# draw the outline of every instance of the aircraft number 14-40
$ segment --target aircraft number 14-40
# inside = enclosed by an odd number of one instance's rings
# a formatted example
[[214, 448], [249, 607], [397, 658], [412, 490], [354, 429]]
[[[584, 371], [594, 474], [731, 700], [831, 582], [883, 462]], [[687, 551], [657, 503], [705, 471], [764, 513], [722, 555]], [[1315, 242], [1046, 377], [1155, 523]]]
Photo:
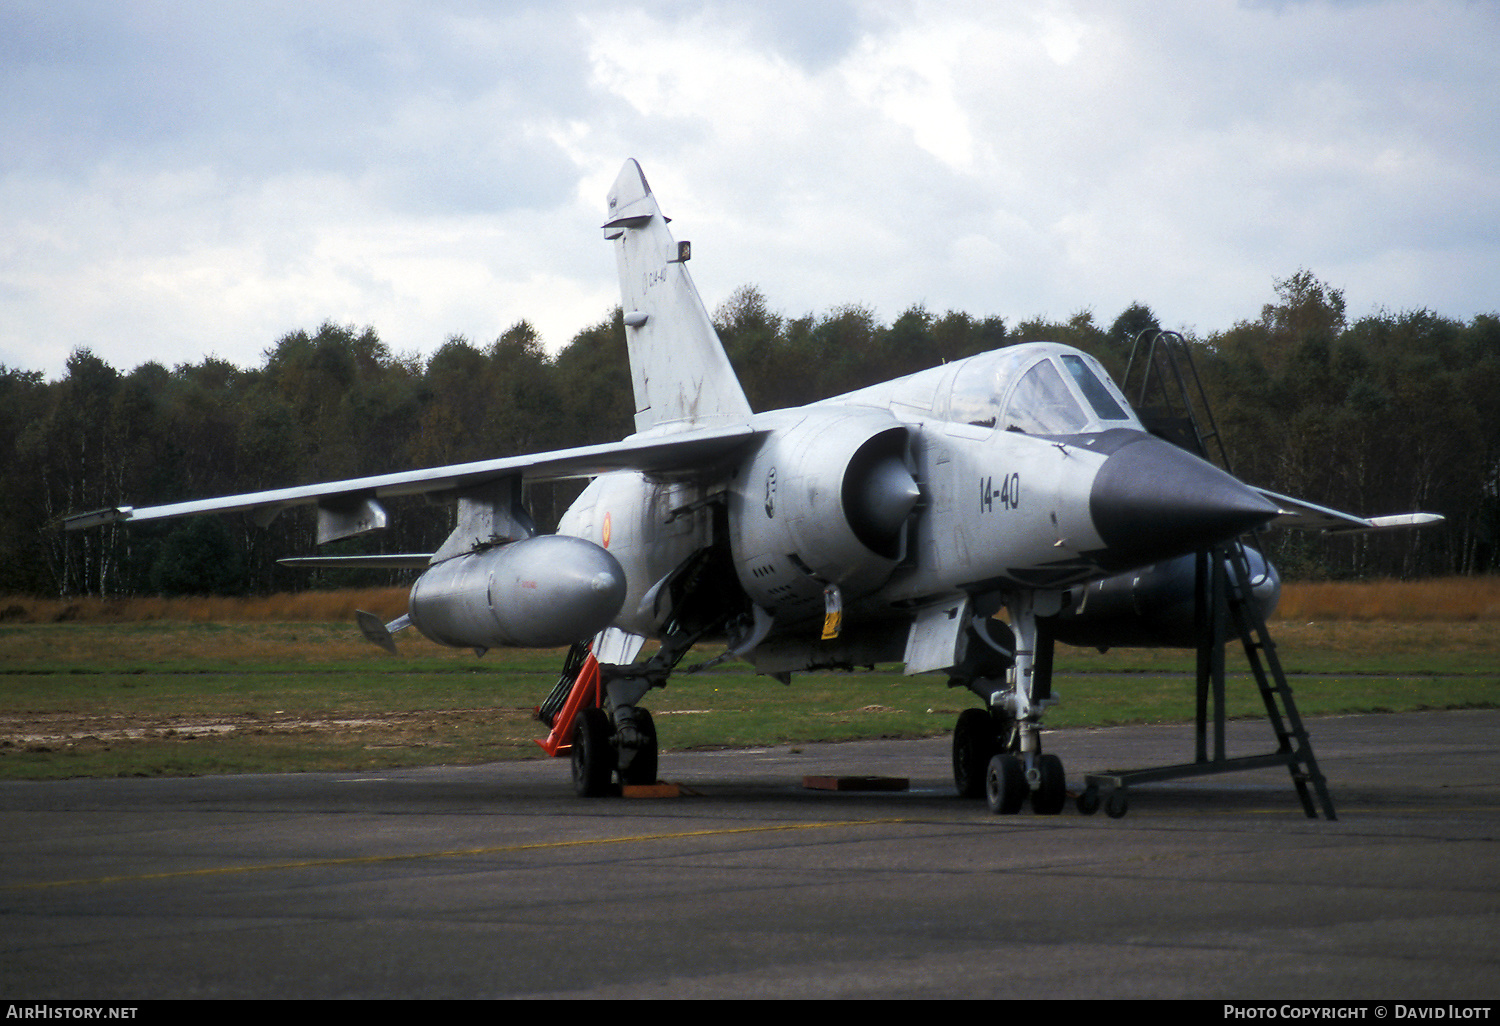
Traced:
[[993, 512], [997, 506], [1005, 510], [1013, 510], [1019, 508], [1020, 490], [1020, 482], [1018, 472], [998, 477], [998, 488], [996, 484], [997, 478], [988, 476], [981, 480], [980, 512]]

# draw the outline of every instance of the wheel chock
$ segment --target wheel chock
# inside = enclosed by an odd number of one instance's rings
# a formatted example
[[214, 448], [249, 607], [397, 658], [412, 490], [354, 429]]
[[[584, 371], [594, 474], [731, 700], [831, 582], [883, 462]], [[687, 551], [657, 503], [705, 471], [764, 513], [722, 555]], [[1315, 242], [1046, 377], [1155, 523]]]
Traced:
[[803, 787], [809, 789], [840, 791], [906, 791], [909, 787], [909, 778], [873, 776], [804, 776]]
[[654, 784], [644, 785], [621, 785], [621, 796], [628, 798], [672, 798], [682, 796], [682, 788], [674, 783], [660, 781]]

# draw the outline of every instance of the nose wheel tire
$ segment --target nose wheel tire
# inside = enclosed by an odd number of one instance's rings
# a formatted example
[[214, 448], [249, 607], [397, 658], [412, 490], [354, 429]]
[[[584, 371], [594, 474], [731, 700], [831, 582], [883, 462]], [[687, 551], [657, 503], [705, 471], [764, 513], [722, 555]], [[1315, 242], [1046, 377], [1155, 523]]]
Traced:
[[1039, 786], [1031, 795], [1033, 811], [1041, 815], [1055, 815], [1060, 813], [1065, 806], [1067, 797], [1064, 767], [1059, 757], [1051, 754], [1042, 754], [1038, 760], [1037, 767], [1040, 775]]
[[1019, 811], [1029, 791], [1023, 764], [1017, 756], [1002, 753], [992, 757], [987, 768], [985, 780], [986, 802], [991, 812], [998, 815], [1011, 815]]

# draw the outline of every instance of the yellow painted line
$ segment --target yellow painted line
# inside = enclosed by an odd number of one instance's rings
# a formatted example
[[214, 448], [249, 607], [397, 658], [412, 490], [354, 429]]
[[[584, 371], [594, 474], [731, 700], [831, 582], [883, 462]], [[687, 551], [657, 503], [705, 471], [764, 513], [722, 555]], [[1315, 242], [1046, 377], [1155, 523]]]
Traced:
[[459, 858], [528, 851], [747, 834], [842, 828], [914, 822], [906, 818], [882, 818], [874, 819], [773, 825], [560, 841], [377, 856], [359, 856], [240, 866], [229, 866], [146, 874], [136, 874], [0, 885], [0, 890], [25, 890], [224, 875], [324, 867], [366, 865], [445, 858]]

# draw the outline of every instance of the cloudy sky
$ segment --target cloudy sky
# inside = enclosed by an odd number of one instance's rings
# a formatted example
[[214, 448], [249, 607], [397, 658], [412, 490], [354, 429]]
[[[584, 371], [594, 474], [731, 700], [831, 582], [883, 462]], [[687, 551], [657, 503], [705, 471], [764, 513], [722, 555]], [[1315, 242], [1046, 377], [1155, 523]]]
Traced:
[[281, 334], [327, 321], [374, 327], [395, 352], [429, 353], [455, 334], [482, 345], [525, 317], [553, 350], [608, 314], [618, 298], [612, 255], [600, 232], [605, 194], [626, 156], [639, 158], [678, 236], [694, 242], [693, 276], [711, 310], [743, 284], [758, 284], [773, 309], [794, 316], [858, 302], [888, 322], [913, 304], [1017, 320], [1091, 310], [1104, 325], [1137, 300], [1168, 325], [1206, 333], [1257, 317], [1276, 280], [1305, 267], [1345, 294], [1351, 316], [1424, 307], [1460, 319], [1500, 309], [1500, 5], [1486, 0], [1159, 0], [680, 2], [407, 2], [0, 0], [0, 364], [60, 375], [69, 351], [86, 346], [120, 369], [218, 358], [253, 367]]

